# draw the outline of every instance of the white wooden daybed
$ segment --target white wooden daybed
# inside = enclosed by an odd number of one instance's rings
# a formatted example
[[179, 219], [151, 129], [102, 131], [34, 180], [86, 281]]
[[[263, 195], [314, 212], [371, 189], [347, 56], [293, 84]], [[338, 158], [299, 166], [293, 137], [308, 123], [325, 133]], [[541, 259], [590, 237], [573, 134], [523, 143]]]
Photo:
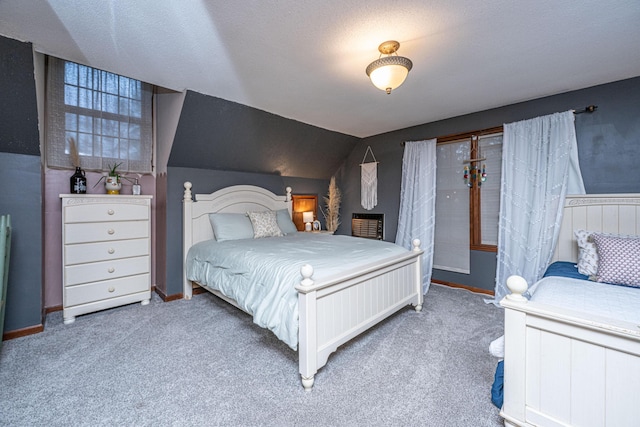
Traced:
[[[330, 354], [341, 345], [407, 305], [413, 305], [416, 311], [420, 311], [423, 303], [420, 242], [415, 240], [412, 249], [364, 269], [345, 266], [339, 277], [315, 281], [313, 267], [305, 264], [300, 270], [299, 282], [295, 287], [298, 293], [298, 336], [299, 370], [304, 388], [309, 391], [313, 385], [315, 373], [325, 365]], [[197, 194], [194, 202], [191, 191], [192, 184], [185, 181], [183, 205], [183, 247], [185, 267], [183, 292], [185, 299], [191, 299], [193, 286], [198, 284], [187, 279], [186, 267], [189, 250], [193, 245], [215, 238], [209, 218], [210, 213], [243, 213], [251, 211], [278, 210], [287, 208], [291, 214], [291, 188], [287, 188], [286, 196], [279, 196], [259, 187], [243, 185], [229, 187], [210, 194]], [[239, 308], [236, 301], [209, 287], [202, 287]]]
[[[506, 283], [511, 293], [500, 303], [505, 309], [504, 402], [501, 413], [506, 426], [640, 426], [640, 324], [618, 320], [563, 308], [563, 303], [542, 304], [534, 300], [529, 301], [523, 295], [528, 285], [521, 277], [511, 276]], [[592, 195], [568, 196], [565, 203], [563, 221], [554, 260], [578, 261], [578, 252], [574, 231], [578, 229], [617, 234], [640, 235], [640, 194], [623, 195]]]

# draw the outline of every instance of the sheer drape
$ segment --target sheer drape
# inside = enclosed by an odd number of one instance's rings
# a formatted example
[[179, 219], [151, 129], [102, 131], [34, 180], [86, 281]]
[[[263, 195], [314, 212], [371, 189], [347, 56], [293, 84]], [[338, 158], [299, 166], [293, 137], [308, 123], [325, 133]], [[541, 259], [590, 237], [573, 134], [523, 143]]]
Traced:
[[585, 194], [579, 166], [573, 113], [569, 111], [504, 125], [502, 177], [498, 239], [498, 256], [494, 302], [498, 303], [507, 293], [506, 278], [515, 273], [525, 278], [530, 284], [542, 276], [552, 257], [559, 232], [565, 195], [569, 192], [576, 194]]
[[430, 285], [433, 257], [434, 228], [435, 220], [435, 201], [436, 195], [435, 191], [436, 175], [436, 139], [421, 141], [410, 141], [405, 144], [403, 159], [400, 204], [397, 233], [395, 242], [399, 245], [410, 249], [412, 240], [416, 238], [421, 240], [421, 248], [424, 252], [422, 257], [423, 293], [427, 293]]

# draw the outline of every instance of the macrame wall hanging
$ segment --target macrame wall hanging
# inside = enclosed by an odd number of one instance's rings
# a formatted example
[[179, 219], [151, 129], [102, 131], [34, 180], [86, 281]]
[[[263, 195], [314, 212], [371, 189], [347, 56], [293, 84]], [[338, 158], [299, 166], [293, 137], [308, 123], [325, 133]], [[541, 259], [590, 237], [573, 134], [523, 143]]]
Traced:
[[[361, 204], [364, 209], [370, 210], [377, 205], [377, 161], [370, 146], [368, 146], [361, 164]], [[366, 162], [366, 158], [369, 152], [374, 161]]]

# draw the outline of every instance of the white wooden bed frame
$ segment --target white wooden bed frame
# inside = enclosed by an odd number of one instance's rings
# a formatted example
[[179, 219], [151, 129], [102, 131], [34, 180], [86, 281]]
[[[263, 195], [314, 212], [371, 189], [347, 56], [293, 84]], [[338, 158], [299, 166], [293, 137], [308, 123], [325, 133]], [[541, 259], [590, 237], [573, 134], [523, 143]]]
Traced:
[[[397, 256], [366, 270], [348, 269], [340, 279], [314, 283], [312, 266], [302, 266], [300, 284], [296, 286], [299, 306], [299, 370], [303, 386], [307, 391], [311, 390], [317, 370], [325, 365], [330, 354], [341, 345], [411, 303], [419, 313], [422, 308], [423, 301], [420, 241], [415, 239], [412, 250], [401, 256]], [[287, 188], [287, 196], [278, 196], [260, 187], [242, 185], [229, 187], [210, 194], [197, 194], [194, 202], [192, 198], [190, 182], [185, 182], [183, 205], [183, 254], [185, 263], [188, 250], [193, 244], [214, 238], [208, 215], [215, 212], [232, 213], [243, 213], [250, 211], [289, 209], [291, 214], [291, 188]], [[184, 282], [183, 294], [185, 299], [191, 299], [193, 286], [183, 270]], [[235, 301], [211, 289], [202, 287], [237, 307]]]
[[[527, 289], [527, 282], [519, 276], [512, 276], [506, 282], [511, 293], [500, 303], [505, 309], [504, 403], [501, 413], [505, 426], [640, 426], [640, 325], [592, 316], [587, 318], [582, 314], [553, 306], [527, 301], [522, 295]], [[620, 234], [640, 235], [640, 194], [570, 196], [566, 199], [560, 237], [553, 260], [577, 262], [578, 250], [573, 231], [579, 229]]]

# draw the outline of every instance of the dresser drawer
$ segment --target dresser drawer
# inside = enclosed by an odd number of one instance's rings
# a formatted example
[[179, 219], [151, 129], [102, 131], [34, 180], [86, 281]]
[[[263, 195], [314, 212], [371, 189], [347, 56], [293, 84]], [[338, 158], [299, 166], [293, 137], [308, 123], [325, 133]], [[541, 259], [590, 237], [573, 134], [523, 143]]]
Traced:
[[150, 272], [150, 261], [149, 256], [138, 257], [108, 261], [74, 265], [64, 267], [65, 277], [65, 286], [76, 285], [76, 284], [113, 279], [121, 277], [141, 274]]
[[92, 243], [85, 243], [69, 245], [64, 245], [64, 259], [67, 265], [79, 264], [91, 262], [101, 261], [140, 256], [149, 255], [149, 239], [144, 238], [142, 239], [124, 240], [108, 242]]
[[83, 222], [125, 221], [130, 220], [146, 220], [149, 216], [149, 206], [147, 200], [141, 200], [134, 204], [124, 203], [121, 199], [117, 202], [109, 203], [82, 204], [66, 206], [64, 212], [64, 222], [68, 223]]
[[104, 222], [64, 224], [64, 240], [65, 244], [70, 244], [90, 242], [111, 241], [125, 239], [130, 239], [145, 238], [149, 237], [149, 221], [122, 221], [120, 222]]
[[116, 279], [65, 287], [64, 292], [64, 305], [67, 307], [103, 300], [120, 296], [149, 290], [150, 277], [148, 273], [136, 276], [132, 276]]

